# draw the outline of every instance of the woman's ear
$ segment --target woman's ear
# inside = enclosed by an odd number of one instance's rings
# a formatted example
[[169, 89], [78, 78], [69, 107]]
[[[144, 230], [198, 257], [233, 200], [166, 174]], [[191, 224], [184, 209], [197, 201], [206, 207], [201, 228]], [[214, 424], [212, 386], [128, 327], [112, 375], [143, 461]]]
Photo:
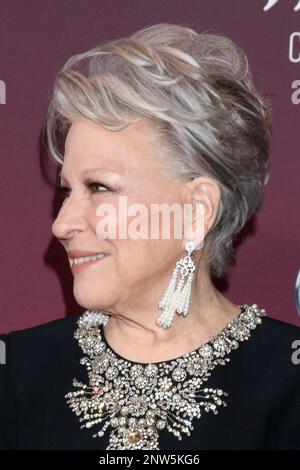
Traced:
[[188, 231], [187, 237], [192, 237], [197, 247], [201, 243], [200, 249], [202, 246], [206, 235], [212, 226], [217, 216], [221, 200], [221, 188], [218, 182], [212, 178], [200, 176], [194, 179], [186, 184], [187, 192], [187, 199], [191, 205], [193, 203], [192, 210], [191, 225], [188, 230], [192, 230], [193, 235]]

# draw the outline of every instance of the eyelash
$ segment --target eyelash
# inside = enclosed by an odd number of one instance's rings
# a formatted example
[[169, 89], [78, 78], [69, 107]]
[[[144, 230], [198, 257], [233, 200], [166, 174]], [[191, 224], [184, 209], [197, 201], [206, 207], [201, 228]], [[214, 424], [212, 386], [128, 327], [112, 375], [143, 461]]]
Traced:
[[[60, 198], [64, 199], [68, 197], [70, 192], [70, 189], [64, 186], [60, 185], [58, 185], [58, 193], [60, 197]], [[105, 187], [107, 192], [112, 190], [107, 186], [103, 184], [94, 182], [87, 185], [90, 188], [100, 186]], [[97, 191], [100, 192], [105, 192], [103, 191]]]

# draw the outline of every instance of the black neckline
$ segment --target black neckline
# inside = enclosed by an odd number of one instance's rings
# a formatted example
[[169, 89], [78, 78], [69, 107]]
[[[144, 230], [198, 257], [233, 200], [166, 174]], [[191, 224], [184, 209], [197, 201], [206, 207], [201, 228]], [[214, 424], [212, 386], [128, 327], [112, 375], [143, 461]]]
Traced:
[[193, 354], [197, 351], [202, 347], [206, 345], [210, 345], [212, 339], [222, 335], [232, 323], [237, 320], [246, 309], [247, 305], [239, 305], [240, 309], [239, 313], [226, 324], [224, 328], [211, 337], [206, 343], [202, 343], [193, 350], [171, 359], [163, 361], [155, 362], [139, 362], [128, 359], [122, 356], [113, 349], [108, 342], [105, 335], [104, 330], [104, 325], [100, 323], [100, 332], [102, 341], [104, 342], [108, 350], [110, 350], [117, 358], [126, 362], [130, 364], [146, 366], [149, 365], [154, 365], [158, 366], [162, 364], [169, 364], [174, 361], [181, 359]]

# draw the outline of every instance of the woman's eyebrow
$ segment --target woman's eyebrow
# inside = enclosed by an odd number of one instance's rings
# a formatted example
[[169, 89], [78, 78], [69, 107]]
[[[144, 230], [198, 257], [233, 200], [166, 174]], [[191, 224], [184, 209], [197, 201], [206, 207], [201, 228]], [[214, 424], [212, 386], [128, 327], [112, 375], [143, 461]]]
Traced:
[[[106, 167], [94, 167], [96, 168], [91, 168], [87, 169], [82, 172], [82, 176], [84, 177], [92, 175], [101, 171], [103, 174], [103, 172], [112, 173], [118, 175], [120, 174], [114, 170], [111, 169]], [[63, 173], [64, 172], [60, 171], [58, 177], [59, 178], [64, 179], [66, 182], [67, 180], [67, 179]]]

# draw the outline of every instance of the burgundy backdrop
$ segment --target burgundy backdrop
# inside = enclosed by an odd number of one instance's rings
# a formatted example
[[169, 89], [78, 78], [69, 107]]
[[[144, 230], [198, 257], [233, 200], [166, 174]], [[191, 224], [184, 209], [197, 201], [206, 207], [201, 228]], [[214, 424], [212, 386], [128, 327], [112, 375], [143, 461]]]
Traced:
[[72, 296], [72, 276], [64, 250], [51, 234], [51, 226], [57, 210], [57, 202], [54, 192], [54, 183], [58, 167], [46, 156], [41, 144], [41, 129], [56, 73], [71, 55], [87, 50], [103, 40], [127, 35], [147, 25], [162, 22], [178, 23], [198, 30], [209, 30], [225, 34], [237, 42], [247, 53], [257, 86], [264, 93], [272, 96], [274, 117], [271, 159], [271, 175], [262, 209], [248, 226], [239, 249], [236, 267], [232, 268], [228, 283], [221, 286], [223, 293], [236, 303], [255, 303], [265, 308], [269, 316], [300, 325], [295, 298], [295, 284], [299, 266], [300, 223], [298, 218], [300, 165], [299, 161], [300, 61], [300, 13], [296, 0], [159, 0], [48, 0], [6, 1], [0, 0], [0, 80], [1, 224], [1, 259], [0, 286], [1, 292], [0, 331], [4, 332], [33, 326], [67, 315], [74, 315], [83, 311]]

